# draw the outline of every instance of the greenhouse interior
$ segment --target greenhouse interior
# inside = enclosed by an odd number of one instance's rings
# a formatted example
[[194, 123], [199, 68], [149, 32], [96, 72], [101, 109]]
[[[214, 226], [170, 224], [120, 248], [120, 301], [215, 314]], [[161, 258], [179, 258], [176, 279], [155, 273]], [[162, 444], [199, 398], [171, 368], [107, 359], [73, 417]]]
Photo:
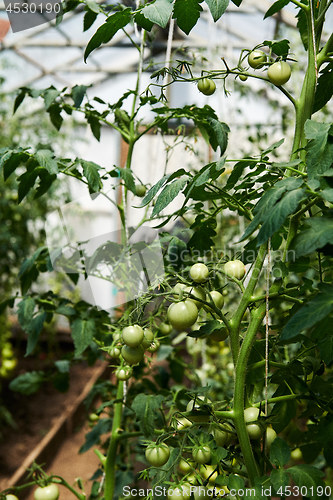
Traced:
[[226, 498], [230, 500], [333, 499], [333, 103], [333, 11], [330, 0], [217, 0], [0, 0], [0, 221], [0, 500], [90, 500]]

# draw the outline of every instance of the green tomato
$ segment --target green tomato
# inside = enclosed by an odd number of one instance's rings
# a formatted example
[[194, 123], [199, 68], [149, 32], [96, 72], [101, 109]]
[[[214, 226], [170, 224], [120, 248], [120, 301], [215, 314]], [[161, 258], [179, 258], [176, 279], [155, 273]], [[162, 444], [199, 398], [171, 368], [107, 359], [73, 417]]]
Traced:
[[119, 357], [121, 353], [121, 349], [118, 347], [112, 347], [109, 352], [110, 356], [113, 358], [117, 358]]
[[209, 276], [209, 270], [207, 266], [205, 264], [201, 263], [196, 263], [190, 268], [190, 272], [189, 272], [191, 279], [197, 283], [201, 283], [206, 282]]
[[192, 301], [187, 299], [187, 300], [176, 303], [171, 304], [168, 309], [167, 315], [170, 323], [175, 329], [181, 331], [192, 326], [196, 322], [198, 315], [198, 310], [196, 306]]
[[251, 67], [255, 69], [260, 68], [263, 66], [267, 59], [267, 57], [265, 53], [261, 50], [256, 49], [251, 52], [250, 53], [248, 57], [248, 62]]
[[271, 427], [267, 427], [266, 432], [266, 436], [265, 434], [266, 440], [266, 446], [269, 451], [272, 442], [276, 439], [277, 435], [273, 428]]
[[170, 451], [169, 446], [164, 443], [159, 444], [152, 444], [147, 447], [145, 452], [145, 456], [150, 465], [154, 467], [160, 467], [166, 464], [170, 456]]
[[144, 332], [142, 328], [138, 325], [132, 325], [134, 326], [129, 326], [124, 328], [122, 332], [122, 338], [125, 344], [130, 347], [138, 347], [142, 342], [144, 338]]
[[59, 497], [59, 489], [57, 485], [53, 483], [47, 486], [43, 487], [38, 487], [34, 492], [34, 499], [37, 500], [57, 500]]
[[301, 461], [303, 458], [302, 452], [300, 448], [297, 448], [291, 451], [291, 459], [296, 462]]
[[216, 470], [216, 466], [208, 465], [202, 465], [200, 468], [200, 474], [202, 478], [210, 483], [215, 483], [216, 480], [218, 475], [218, 471]]
[[145, 330], [144, 328], [144, 337], [142, 342], [142, 346], [146, 349], [150, 346], [154, 339], [154, 335], [152, 331], [150, 329], [146, 328]]
[[199, 286], [197, 287], [185, 287], [184, 291], [196, 297], [201, 300], [196, 300], [189, 297], [188, 300], [191, 300], [197, 306], [198, 310], [202, 307], [203, 303], [199, 301], [202, 300], [206, 301], [206, 294], [204, 290]]
[[219, 328], [215, 330], [209, 335], [209, 339], [214, 341], [217, 342], [221, 342], [225, 340], [228, 337], [229, 333], [227, 329], [222, 321], [218, 321], [221, 323], [221, 328]]
[[173, 329], [171, 325], [163, 322], [161, 322], [159, 326], [159, 328], [160, 332], [164, 335], [167, 335], [172, 332], [172, 328]]
[[249, 422], [253, 422], [257, 420], [259, 416], [260, 410], [259, 412], [259, 408], [255, 407], [249, 407], [244, 410], [244, 419], [246, 423]]
[[144, 349], [141, 345], [137, 347], [131, 347], [126, 345], [124, 346], [123, 346], [121, 350], [121, 354], [125, 361], [131, 365], [137, 364], [143, 359], [144, 353]]
[[291, 68], [289, 64], [287, 62], [283, 61], [279, 61], [274, 63], [268, 68], [267, 75], [269, 79], [274, 85], [279, 86], [283, 85], [284, 84], [290, 79], [291, 73]]
[[123, 367], [118, 367], [115, 372], [115, 375], [118, 380], [125, 381], [132, 377], [133, 371], [133, 369], [129, 366], [125, 366]]
[[243, 262], [239, 260], [235, 260], [229, 261], [224, 265], [224, 269], [225, 273], [229, 276], [240, 280], [245, 276], [246, 272], [246, 268]]
[[198, 81], [198, 90], [205, 95], [211, 95], [215, 92], [216, 88], [215, 82], [212, 79], [208, 78], [203, 78]]
[[191, 486], [188, 484], [182, 484], [184, 485], [179, 485], [174, 487], [170, 487], [168, 490], [167, 495], [168, 500], [175, 500], [190, 499], [191, 495]]
[[226, 447], [228, 447], [232, 441], [234, 435], [233, 428], [228, 423], [224, 423], [222, 424], [224, 429], [220, 428], [214, 428], [213, 431], [213, 435], [217, 446]]
[[150, 345], [147, 349], [147, 351], [151, 353], [155, 353], [159, 348], [160, 347], [160, 343], [156, 338]]
[[241, 75], [240, 73], [239, 78], [241, 81], [246, 81], [248, 78], [246, 75], [242, 74]]
[[211, 458], [211, 451], [208, 445], [203, 445], [201, 446], [197, 446], [193, 449], [192, 454], [193, 459], [196, 463], [201, 464], [207, 464], [210, 462]]
[[[217, 308], [220, 309], [221, 309], [224, 303], [224, 299], [223, 295], [219, 292], [215, 290], [212, 291], [208, 293], [207, 302], [212, 301]], [[204, 308], [209, 311], [213, 311], [213, 309], [211, 307], [207, 306]]]
[[140, 197], [144, 197], [146, 193], [147, 190], [145, 185], [141, 184], [137, 184], [136, 186], [135, 184], [135, 192], [136, 196]]
[[191, 472], [195, 469], [195, 464], [192, 460], [188, 459], [181, 458], [178, 465], [178, 468], [181, 473], [185, 475]]
[[249, 437], [253, 440], [258, 440], [261, 438], [262, 434], [262, 431], [261, 426], [255, 423], [251, 423], [246, 426]]
[[88, 416], [90, 422], [95, 422], [99, 420], [99, 415], [95, 413], [93, 413], [89, 414], [89, 418]]
[[[203, 407], [203, 404], [209, 404], [211, 401], [207, 399], [205, 400], [203, 396], [199, 396], [194, 399], [189, 401], [187, 405], [186, 410], [188, 412], [195, 412], [188, 418], [194, 422], [203, 423], [208, 423], [210, 420], [210, 414], [208, 413], [202, 413], [206, 411]], [[202, 403], [198, 402], [199, 399]]]
[[5, 500], [19, 500], [17, 496], [12, 494], [8, 494], [5, 496]]
[[192, 426], [192, 422], [188, 419], [185, 417], [177, 417], [176, 419], [176, 423], [175, 425], [178, 430], [181, 430]]

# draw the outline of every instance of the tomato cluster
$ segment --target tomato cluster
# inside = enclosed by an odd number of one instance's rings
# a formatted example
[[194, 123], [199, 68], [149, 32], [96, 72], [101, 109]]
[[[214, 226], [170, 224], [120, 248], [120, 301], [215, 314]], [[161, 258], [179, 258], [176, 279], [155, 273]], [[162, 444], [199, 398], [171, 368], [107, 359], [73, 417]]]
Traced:
[[[267, 73], [268, 78], [274, 85], [279, 86], [283, 85], [290, 79], [291, 73], [291, 67], [286, 61], [278, 60], [269, 65]], [[259, 69], [263, 67], [267, 62], [267, 55], [262, 50], [256, 49], [249, 53], [248, 58], [248, 65], [254, 69]], [[243, 80], [242, 75], [238, 77]]]

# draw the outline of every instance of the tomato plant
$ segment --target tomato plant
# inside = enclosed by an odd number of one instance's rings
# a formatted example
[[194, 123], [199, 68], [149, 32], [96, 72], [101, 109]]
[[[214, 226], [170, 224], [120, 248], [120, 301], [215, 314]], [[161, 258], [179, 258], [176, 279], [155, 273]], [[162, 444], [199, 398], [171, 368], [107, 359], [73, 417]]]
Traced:
[[[3, 175], [17, 177], [19, 195], [44, 196], [57, 177], [69, 176], [87, 187], [91, 195], [101, 193], [118, 213], [121, 229], [116, 241], [107, 241], [85, 255], [85, 241], [51, 253], [45, 246], [24, 261], [20, 272], [21, 294], [5, 301], [1, 307], [17, 305], [19, 321], [27, 336], [27, 355], [34, 355], [43, 326], [61, 314], [68, 319], [73, 340], [73, 360], [83, 357], [90, 361], [104, 357], [113, 370], [112, 379], [94, 387], [103, 401], [95, 414], [102, 415], [85, 441], [84, 449], [102, 444], [99, 469], [94, 476], [91, 497], [112, 500], [123, 497], [122, 485], [136, 485], [141, 481], [152, 487], [164, 486], [170, 499], [176, 498], [173, 488], [184, 487], [181, 498], [190, 498], [190, 487], [198, 483], [218, 486], [222, 493], [254, 487], [257, 498], [262, 497], [262, 487], [269, 489], [273, 498], [286, 496], [278, 490], [280, 485], [317, 488], [317, 497], [328, 498], [331, 486], [333, 405], [331, 395], [333, 360], [331, 326], [333, 314], [332, 126], [328, 112], [332, 95], [333, 39], [325, 30], [329, 0], [301, 2], [292, 0], [301, 49], [297, 48], [294, 36], [280, 40], [265, 40], [254, 47], [240, 49], [236, 60], [223, 58], [220, 65], [206, 69], [204, 57], [171, 58], [163, 69], [153, 60], [154, 72], [145, 88], [143, 74], [145, 55], [157, 31], [174, 22], [186, 36], [201, 18], [200, 2], [192, 2], [184, 14], [180, 1], [157, 0], [132, 6], [124, 2], [112, 9], [103, 3], [86, 2], [84, 9], [85, 28], [100, 18], [102, 23], [88, 43], [85, 57], [123, 31], [139, 56], [136, 85], [115, 102], [106, 102], [100, 97], [88, 98], [85, 85], [68, 89], [21, 89], [15, 103], [16, 110], [25, 99], [42, 99], [47, 113], [83, 115], [98, 140], [102, 126], [110, 128], [123, 142], [121, 166], [104, 168], [96, 163], [25, 148], [0, 150]], [[184, 104], [174, 108], [169, 98], [173, 85], [196, 88], [207, 96], [214, 93], [216, 80], [227, 95], [233, 90], [241, 96], [276, 96], [272, 106], [283, 122], [279, 130], [258, 126], [255, 115], [255, 127], [266, 142], [264, 146], [249, 132], [234, 147], [229, 139], [230, 128], [210, 105]], [[73, 281], [99, 275], [111, 284], [124, 302], [111, 312], [81, 300], [70, 299], [54, 290], [38, 290], [39, 275], [50, 272], [53, 257], [66, 260], [63, 270]], [[141, 180], [136, 169], [138, 144], [156, 135], [165, 146], [165, 169], [152, 182]], [[37, 485], [60, 483], [80, 500], [89, 496], [84, 489], [74, 488], [61, 478], [40, 477], [41, 470], [33, 476]], [[206, 2], [216, 22], [224, 13], [227, 2]], [[286, 2], [275, 2], [266, 13], [265, 18], [285, 13]], [[148, 275], [156, 263], [152, 250], [159, 245], [158, 262], [164, 265], [162, 276]], [[184, 155], [174, 169], [168, 163], [176, 147], [182, 147]], [[195, 151], [200, 140], [210, 147], [206, 156]], [[292, 73], [288, 61], [299, 58], [287, 89], [283, 87]], [[205, 497], [212, 491], [194, 492], [195, 499]], [[6, 346], [1, 346], [1, 361], [6, 362]], [[76, 9], [76, 2], [69, 2], [65, 9]], [[131, 202], [135, 196], [143, 197], [140, 204]], [[109, 196], [111, 183], [118, 197]], [[242, 9], [242, 1], [234, 1], [235, 8]], [[142, 241], [135, 237], [144, 228]], [[19, 376], [12, 386], [21, 385]], [[136, 228], [128, 227], [135, 218]]]

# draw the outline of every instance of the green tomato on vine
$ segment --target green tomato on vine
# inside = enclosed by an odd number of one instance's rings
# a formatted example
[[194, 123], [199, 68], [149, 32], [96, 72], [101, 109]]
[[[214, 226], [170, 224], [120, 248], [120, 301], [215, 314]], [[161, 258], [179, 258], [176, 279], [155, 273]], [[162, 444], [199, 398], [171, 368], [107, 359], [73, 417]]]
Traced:
[[58, 500], [59, 496], [59, 489], [57, 485], [53, 483], [43, 487], [39, 486], [34, 492], [34, 499], [37, 500]]
[[203, 78], [199, 80], [197, 86], [198, 86], [198, 90], [205, 95], [209, 96], [213, 94], [214, 93], [216, 89], [216, 85], [214, 81], [212, 79], [208, 78]]
[[279, 86], [283, 85], [284, 84], [290, 79], [291, 73], [291, 68], [289, 64], [287, 62], [283, 61], [279, 61], [274, 63], [268, 68], [267, 75], [269, 79], [274, 85]]
[[249, 53], [248, 58], [248, 63], [252, 68], [257, 69], [261, 68], [266, 62], [267, 60], [267, 55], [262, 50], [256, 49]]
[[150, 465], [154, 467], [160, 467], [166, 464], [170, 456], [170, 449], [166, 443], [157, 444], [153, 443], [147, 447], [145, 452], [145, 456]]
[[171, 304], [168, 309], [167, 316], [169, 321], [173, 328], [177, 330], [181, 331], [188, 328], [193, 325], [196, 321], [198, 317], [198, 310], [196, 306], [192, 300], [186, 299], [187, 300], [176, 303]]

